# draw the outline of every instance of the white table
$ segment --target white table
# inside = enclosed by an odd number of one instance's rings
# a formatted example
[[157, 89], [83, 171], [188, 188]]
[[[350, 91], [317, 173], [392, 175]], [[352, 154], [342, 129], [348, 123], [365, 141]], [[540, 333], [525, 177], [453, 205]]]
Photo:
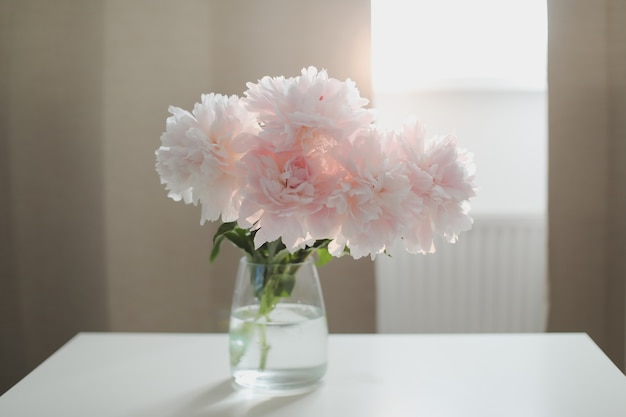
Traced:
[[229, 378], [227, 336], [220, 334], [189, 334], [81, 333], [0, 398], [0, 417], [55, 416], [72, 417], [127, 416], [131, 417], [284, 416], [294, 417], [319, 416], [375, 416], [396, 417], [409, 416], [588, 417], [593, 416], [626, 417], [626, 378], [585, 334], [418, 335], [330, 335], [329, 371], [321, 384], [313, 391], [295, 396], [271, 397], [233, 389]]

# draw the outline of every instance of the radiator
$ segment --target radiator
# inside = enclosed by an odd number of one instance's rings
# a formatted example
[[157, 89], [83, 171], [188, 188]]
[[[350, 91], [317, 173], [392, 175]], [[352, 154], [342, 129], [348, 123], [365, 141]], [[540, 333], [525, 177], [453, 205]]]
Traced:
[[422, 255], [412, 255], [396, 249], [394, 257], [380, 256], [376, 259], [377, 311], [377, 328], [380, 333], [471, 333], [494, 332], [545, 332], [548, 308], [547, 301], [547, 255], [546, 222], [543, 216], [517, 216], [476, 216], [472, 230], [462, 234], [456, 244], [438, 243], [436, 254]]

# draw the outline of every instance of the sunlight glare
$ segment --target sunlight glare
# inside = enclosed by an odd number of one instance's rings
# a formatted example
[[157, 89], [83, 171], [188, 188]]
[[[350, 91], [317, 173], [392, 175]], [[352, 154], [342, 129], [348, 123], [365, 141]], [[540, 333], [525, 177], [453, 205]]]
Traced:
[[489, 89], [546, 90], [546, 78], [547, 16], [546, 17], [546, 0], [391, 0], [372, 0], [372, 76], [375, 91], [403, 92], [427, 89]]

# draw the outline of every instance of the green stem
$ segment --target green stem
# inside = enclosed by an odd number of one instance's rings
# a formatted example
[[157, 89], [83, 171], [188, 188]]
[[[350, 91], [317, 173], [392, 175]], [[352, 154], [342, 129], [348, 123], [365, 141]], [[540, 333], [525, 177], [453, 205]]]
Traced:
[[[266, 256], [262, 273], [261, 281], [258, 268], [252, 271], [251, 281], [255, 290], [255, 294], [259, 301], [259, 309], [254, 321], [258, 327], [260, 339], [260, 356], [259, 371], [265, 371], [268, 357], [271, 346], [268, 342], [266, 325], [271, 322], [270, 315], [277, 305], [281, 298], [289, 297], [295, 284], [295, 275], [299, 267], [296, 263], [304, 262], [316, 250], [312, 249], [300, 251], [294, 255], [287, 251], [279, 240], [264, 245]], [[250, 261], [255, 262], [254, 256]]]
[[267, 344], [266, 331], [266, 324], [259, 324], [259, 328], [261, 333], [261, 357], [259, 367], [259, 371], [265, 371], [268, 353], [271, 348], [271, 346]]
[[[259, 307], [258, 317], [256, 318], [257, 322], [263, 318], [268, 322], [271, 322], [270, 315], [275, 306], [273, 299], [274, 298], [268, 281], [263, 289]], [[265, 323], [258, 323], [261, 340], [261, 357], [259, 365], [259, 370], [264, 371], [266, 367], [268, 353], [271, 347], [267, 342], [266, 325]]]
[[[267, 322], [271, 322], [270, 314], [275, 308], [279, 301], [285, 294], [279, 291], [284, 291], [282, 284], [287, 281], [290, 277], [294, 276], [297, 269], [294, 265], [286, 264], [281, 265], [267, 265], [265, 271], [267, 279], [264, 283], [260, 300], [259, 311], [256, 320], [257, 322], [264, 317]], [[259, 367], [259, 371], [265, 371], [268, 354], [271, 348], [267, 341], [266, 324], [262, 323], [258, 323], [261, 340], [261, 357]], [[290, 293], [291, 289], [288, 290], [287, 297]]]

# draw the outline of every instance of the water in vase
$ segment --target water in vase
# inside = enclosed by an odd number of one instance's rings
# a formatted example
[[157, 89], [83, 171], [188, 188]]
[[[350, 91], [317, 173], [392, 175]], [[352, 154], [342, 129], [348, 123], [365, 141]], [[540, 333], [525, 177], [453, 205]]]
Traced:
[[280, 303], [274, 309], [268, 317], [258, 317], [258, 306], [248, 306], [237, 309], [232, 313], [230, 323], [230, 353], [232, 373], [236, 383], [242, 386], [268, 390], [296, 389], [314, 383], [325, 374], [327, 361], [327, 321], [323, 311], [316, 307], [300, 304]]

